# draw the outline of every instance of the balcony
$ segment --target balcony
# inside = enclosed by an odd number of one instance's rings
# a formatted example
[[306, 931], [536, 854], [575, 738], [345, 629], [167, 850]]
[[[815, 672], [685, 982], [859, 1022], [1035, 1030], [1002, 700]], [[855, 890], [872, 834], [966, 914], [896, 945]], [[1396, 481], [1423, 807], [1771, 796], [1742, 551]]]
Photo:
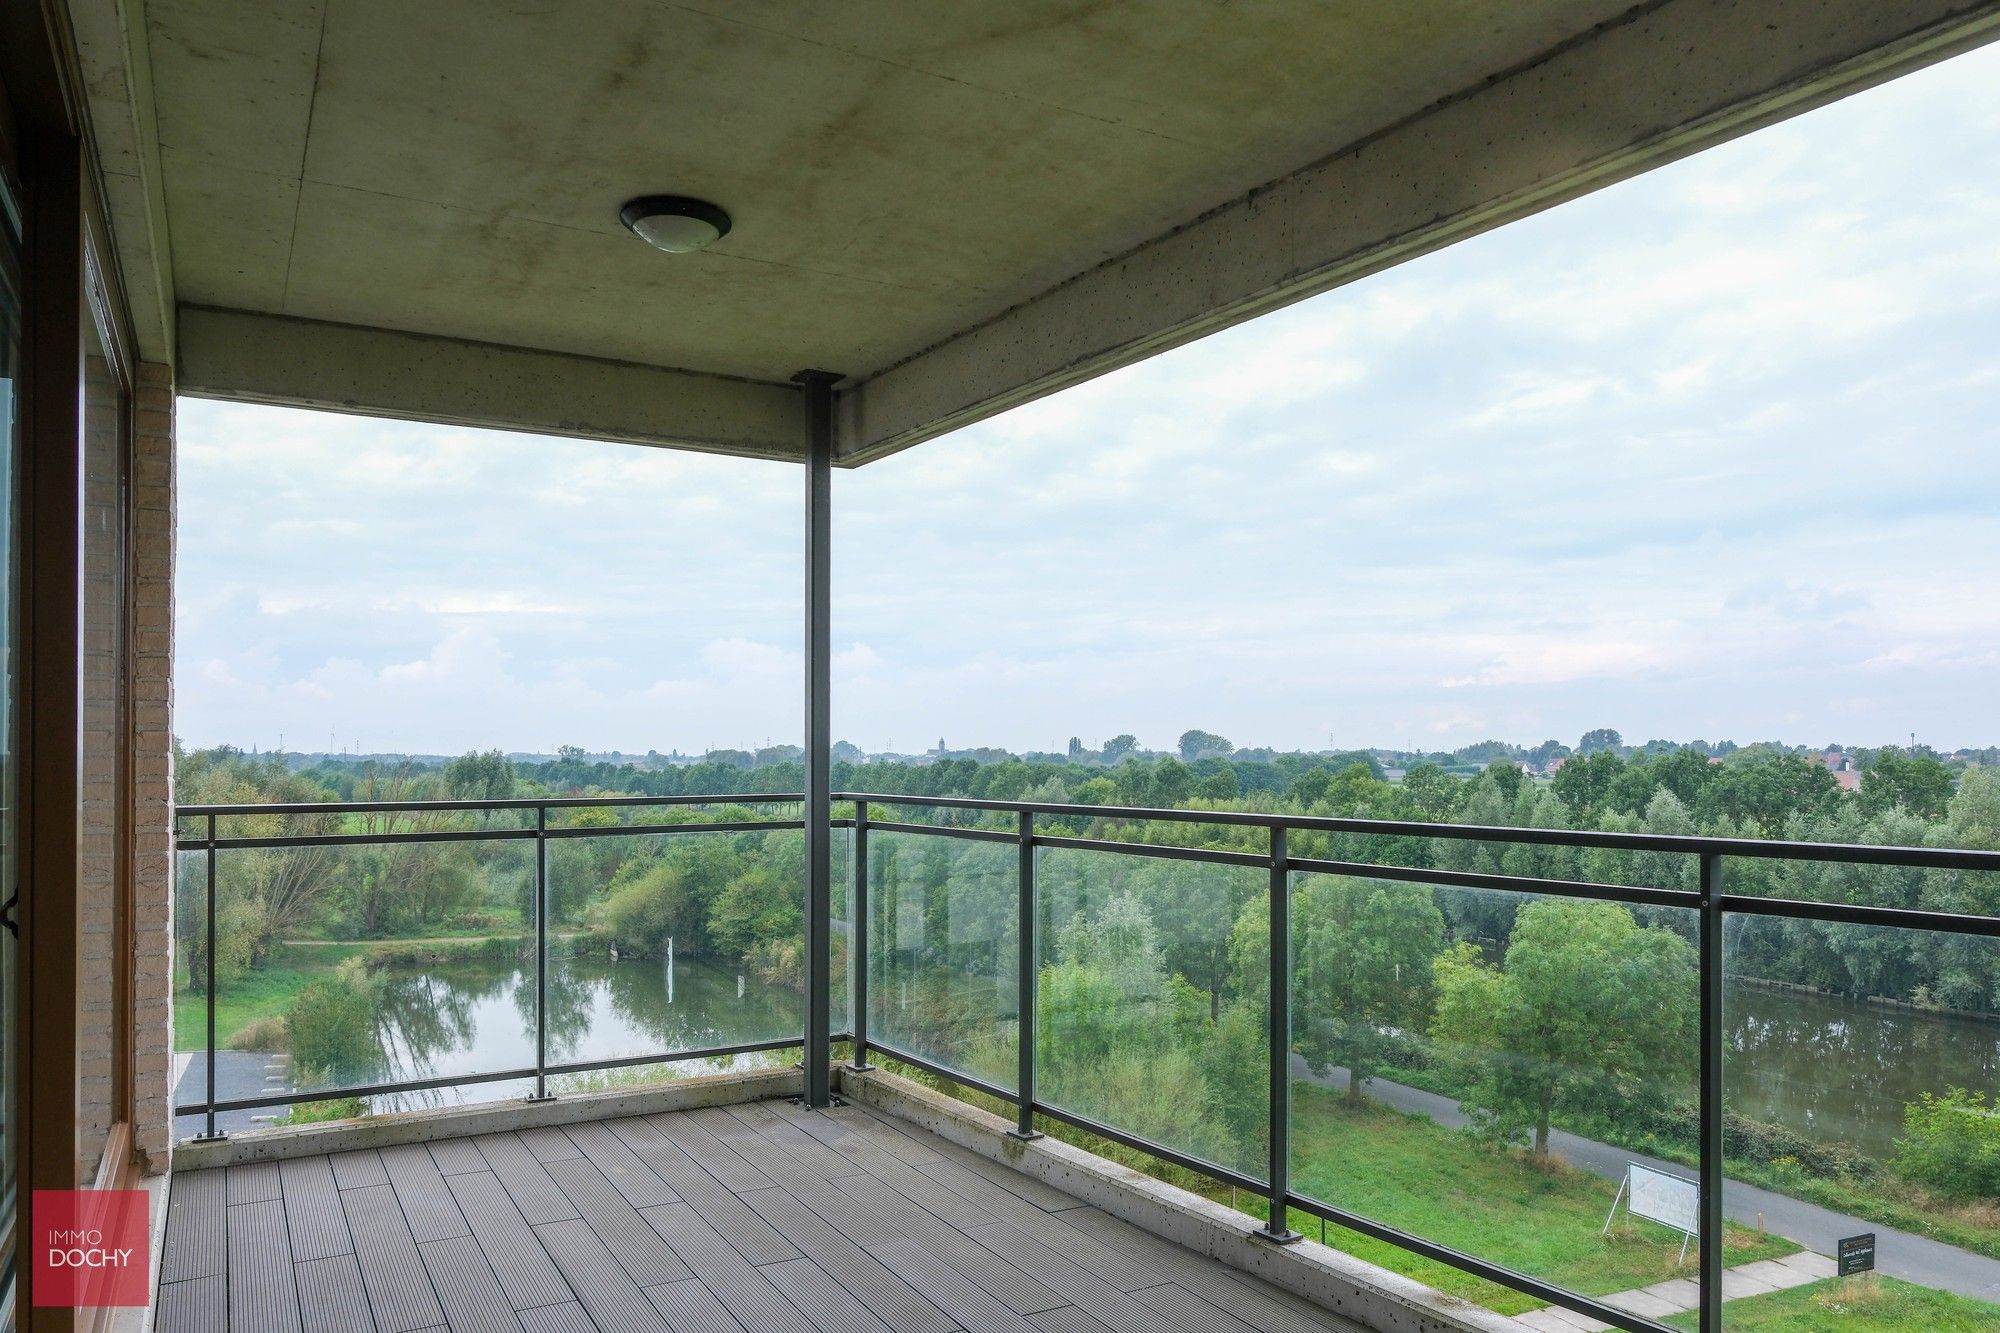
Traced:
[[[1769, 872], [1956, 875], [1968, 887], [2000, 868], [2000, 853], [834, 793], [825, 985], [799, 959], [810, 931], [731, 946], [788, 963], [757, 983], [671, 941], [636, 958], [578, 928], [580, 902], [612, 884], [619, 848], [651, 847], [664, 867], [701, 846], [731, 848], [742, 874], [797, 875], [805, 838], [796, 794], [181, 808], [181, 955], [198, 961], [181, 1001], [205, 1020], [175, 1108], [184, 1132], [161, 1283], [162, 1328], [277, 1327], [259, 1304], [290, 1291], [221, 1281], [225, 1265], [291, 1262], [309, 1327], [315, 1302], [362, 1301], [398, 1329], [442, 1299], [562, 1325], [559, 1276], [600, 1326], [652, 1327], [712, 1304], [771, 1299], [755, 1268], [808, 1315], [860, 1303], [896, 1326], [1193, 1327], [1299, 1327], [1298, 1298], [1377, 1327], [1499, 1328], [1511, 1327], [1643, 1329], [1747, 1295], [1828, 1281], [1838, 1239], [1865, 1223], [1726, 1176], [1733, 1101], [1754, 1091], [1762, 1057], [1743, 1023], [1736, 954], [1759, 923], [1807, 922], [1976, 950], [2000, 934], [2000, 918], [1787, 896]], [[1631, 1041], [1636, 1027], [1672, 1034], [1620, 1074], [1620, 1096], [1690, 1104], [1693, 1132], [1678, 1161], [1527, 1121], [1534, 1149], [1562, 1161], [1527, 1214], [1554, 1230], [1611, 1228], [1628, 1189], [1681, 1190], [1690, 1212], [1684, 1233], [1628, 1218], [1631, 1270], [1524, 1264], [1463, 1241], [1411, 1199], [1454, 1188], [1445, 1130], [1483, 1109], [1395, 1081], [1387, 1013], [1351, 1007], [1361, 985], [1328, 947], [1386, 948], [1415, 918], [1369, 914], [1460, 894], [1489, 911], [1610, 904], [1611, 916], [1566, 918], [1576, 932], [1643, 919], [1655, 951], [1603, 994], [1649, 1007], [1586, 1013], [1552, 1000], [1547, 1019], [1581, 1033], [1566, 1046], [1489, 1049], [1503, 1077], [1553, 1087], [1601, 1076], [1589, 1048]], [[457, 943], [326, 965], [323, 979], [367, 973], [346, 1068], [286, 1069], [277, 1053], [218, 1048], [220, 923], [247, 886], [332, 871], [328, 856], [402, 857], [394, 892], [425, 893], [427, 876], [468, 871], [406, 858], [458, 847], [483, 884], [518, 883], [519, 933], [456, 955]], [[1882, 1271], [1971, 1293], [2000, 1277], [2000, 1263], [1879, 1226]], [[1451, 868], [1454, 850], [1590, 852], [1617, 880]], [[849, 1049], [832, 1073], [845, 1106], [811, 1112], [790, 1056], [816, 1029]], [[1355, 1127], [1382, 1115], [1420, 1135], [1419, 1153], [1355, 1174]], [[724, 1286], [690, 1257], [709, 1234], [685, 1205], [721, 1231], [727, 1217], [784, 1239], [728, 1256]], [[276, 1089], [230, 1092], [229, 1062], [278, 1068]], [[1200, 958], [1227, 958], [1233, 974], [1200, 993]], [[876, 1275], [879, 1258], [918, 1296]]]
[[[1979, 956], [1997, 936], [1985, 854], [834, 793], [832, 786], [832, 477], [1995, 40], [2000, 0], [1547, 0], [1533, 5], [1049, 4], [666, 5], [612, 0], [571, 8], [194, 0], [8, 0], [0, 26], [0, 917], [0, 1330], [110, 1328], [108, 1306], [32, 1300], [35, 1263], [65, 1227], [33, 1224], [38, 1194], [174, 1187], [158, 1322], [168, 1327], [771, 1327], [740, 1295], [830, 1332], [1313, 1327], [1294, 1299], [1378, 1329], [1724, 1326], [1725, 1297], [1823, 1275], [1822, 1257], [1867, 1224], [1887, 1273], [1980, 1299], [2000, 1298], [1986, 1254], [1782, 1192], [1796, 1157], [1762, 1137], [1757, 1181], [1731, 1181], [1731, 1101], [1764, 1056], [1730, 997], [1824, 981], [1737, 972], [1731, 960], [1803, 925]], [[176, 413], [185, 397], [728, 455], [794, 478], [799, 530], [802, 791], [785, 797], [175, 808]], [[1566, 1043], [1528, 1051], [1505, 1019], [1529, 972], [1499, 957], [1502, 931], [1455, 931], [1448, 1041], [1393, 1013], [1411, 982], [1394, 947], [1356, 959], [1357, 922], [1404, 940], [1403, 891], [1505, 915], [1538, 910], [1542, 944], [1654, 950], [1661, 967], [1597, 967], [1592, 1001], [1544, 1012]], [[409, 893], [476, 894], [493, 909], [477, 939], [417, 938], [385, 951], [367, 905], [351, 938], [242, 936], [231, 915], [251, 893], [277, 904], [338, 869], [384, 906]], [[674, 868], [609, 926], [579, 915], [625, 847], [723, 847], [761, 864], [721, 951], [673, 907], [701, 867]], [[713, 245], [654, 248], [626, 205], [686, 192]], [[1872, 902], [1783, 889], [1800, 865], [1901, 879]], [[1657, 1114], [1643, 1141], [1614, 1142], [1589, 1120], [1591, 1097]], [[254, 996], [241, 978], [272, 938], [304, 962]], [[789, 1249], [690, 1248], [754, 1216]], [[1991, 1219], [1959, 1213], [1947, 1238], [1991, 1247]], [[1471, 1156], [1472, 1137], [1528, 1143], [1521, 1160]], [[1577, 1257], [1607, 1234], [1626, 1251], [1602, 1263]]]

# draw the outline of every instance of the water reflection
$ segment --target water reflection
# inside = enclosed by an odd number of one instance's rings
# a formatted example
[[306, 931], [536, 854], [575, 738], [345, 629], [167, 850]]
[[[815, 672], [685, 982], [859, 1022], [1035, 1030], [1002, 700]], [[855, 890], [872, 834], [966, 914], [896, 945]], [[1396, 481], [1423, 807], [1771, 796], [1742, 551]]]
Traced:
[[1825, 993], [1775, 988], [1732, 980], [1726, 997], [1728, 1102], [1731, 1110], [1752, 1119], [1782, 1124], [1821, 1142], [1847, 1141], [1877, 1159], [1893, 1156], [1905, 1106], [1927, 1092], [1940, 1094], [1953, 1086], [1992, 1092], [2000, 1083], [2000, 1022], [1955, 1015], [1895, 1008]]
[[[704, 960], [570, 958], [558, 956], [549, 960], [547, 980], [548, 1058], [552, 1064], [591, 1061], [781, 1039], [801, 1032], [803, 998], [796, 992]], [[380, 998], [378, 1020], [392, 1079], [428, 1079], [534, 1065], [534, 969], [521, 964], [476, 962], [411, 969], [383, 968], [373, 974]]]

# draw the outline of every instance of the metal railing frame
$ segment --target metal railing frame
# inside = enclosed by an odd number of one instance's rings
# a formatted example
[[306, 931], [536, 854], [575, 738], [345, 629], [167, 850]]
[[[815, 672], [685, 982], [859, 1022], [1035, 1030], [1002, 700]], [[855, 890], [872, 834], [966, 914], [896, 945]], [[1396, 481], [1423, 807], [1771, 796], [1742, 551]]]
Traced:
[[[1299, 1239], [1287, 1222], [1293, 1210], [1364, 1234], [1632, 1333], [1653, 1333], [1663, 1325], [1295, 1191], [1290, 1183], [1291, 1026], [1291, 899], [1295, 875], [1320, 874], [1687, 909], [1697, 920], [1700, 1329], [1720, 1333], [1724, 1227], [1723, 926], [1729, 915], [1773, 917], [2000, 938], [2000, 917], [1736, 894], [1726, 891], [1725, 863], [1730, 858], [2000, 872], [2000, 852], [1372, 820], [1331, 817], [834, 792], [831, 801], [853, 804], [852, 818], [828, 817], [825, 828], [852, 828], [847, 1032], [831, 1034], [831, 981], [822, 971], [807, 989], [804, 1030], [794, 1038], [582, 1062], [550, 1063], [546, 1048], [547, 848], [550, 839], [808, 829], [806, 818], [549, 827], [549, 811], [589, 808], [804, 805], [797, 793], [182, 806], [176, 819], [202, 821], [201, 836], [176, 838], [179, 852], [205, 852], [207, 1095], [175, 1113], [205, 1115], [203, 1139], [219, 1138], [214, 1115], [224, 1111], [532, 1078], [535, 1099], [546, 1098], [548, 1076], [806, 1046], [814, 1030], [853, 1044], [850, 1069], [867, 1070], [873, 1052], [1016, 1106], [1015, 1136], [1038, 1138], [1037, 1120], [1057, 1122], [1266, 1199], [1268, 1218], [1253, 1234], [1278, 1244]], [[529, 1068], [224, 1101], [215, 1099], [214, 961], [217, 853], [233, 849], [505, 840], [535, 841], [536, 1062]], [[1037, 856], [1043, 848], [1159, 858], [1266, 870], [1270, 898], [1269, 1111], [1267, 1171], [1262, 1178], [1179, 1151], [1042, 1100], [1037, 1087], [1036, 989], [1039, 975]], [[869, 836], [872, 831], [1017, 845], [1018, 851], [1017, 997], [1018, 1086], [1006, 1089], [882, 1040], [869, 1029]], [[1685, 890], [1292, 856], [1289, 835], [1299, 831], [1675, 854], [1697, 858], [1698, 888]], [[532, 813], [532, 827], [228, 838], [218, 835], [218, 820], [246, 816], [503, 810]], [[1119, 825], [1170, 823], [1266, 830], [1269, 848], [1261, 853], [1084, 836], [1040, 830], [1036, 819], [1079, 819]], [[1013, 829], [881, 819], [882, 807], [964, 811], [1012, 817]]]

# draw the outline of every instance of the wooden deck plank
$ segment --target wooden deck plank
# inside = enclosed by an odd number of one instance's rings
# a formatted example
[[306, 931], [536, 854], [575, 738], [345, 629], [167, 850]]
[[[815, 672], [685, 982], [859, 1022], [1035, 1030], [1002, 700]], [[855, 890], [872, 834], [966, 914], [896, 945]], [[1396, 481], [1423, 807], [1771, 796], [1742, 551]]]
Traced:
[[329, 1160], [324, 1156], [284, 1159], [280, 1164], [284, 1224], [289, 1231], [293, 1262], [304, 1262], [353, 1252], [352, 1242]]
[[798, 1246], [804, 1254], [901, 1333], [949, 1333], [960, 1327], [929, 1301], [802, 1202], [780, 1189], [750, 1193], [745, 1200]]
[[469, 1227], [517, 1312], [567, 1303], [576, 1297], [498, 1179], [490, 1171], [446, 1176], [446, 1181]]
[[770, 1275], [776, 1287], [826, 1333], [896, 1333], [892, 1326], [866, 1307], [847, 1289], [807, 1258], [764, 1266], [762, 1270]]
[[526, 1333], [599, 1333], [581, 1305], [573, 1302], [543, 1307], [520, 1312], [519, 1316]]
[[647, 1119], [628, 1119], [608, 1122], [610, 1128], [656, 1173], [753, 1264], [773, 1262], [799, 1257], [799, 1251], [765, 1220], [742, 1202], [738, 1194], [713, 1176]]
[[231, 1328], [239, 1330], [255, 1329], [262, 1333], [298, 1333], [301, 1327], [300, 1299], [294, 1272], [294, 1252], [288, 1240], [285, 1224], [286, 1205], [279, 1201], [264, 1201], [230, 1207], [227, 1221], [228, 1313]]
[[380, 1156], [417, 1244], [471, 1234], [468, 1225], [433, 1157], [422, 1144], [405, 1144], [380, 1149]]
[[581, 1151], [559, 1126], [543, 1126], [517, 1130], [516, 1134], [538, 1160], [545, 1162], [569, 1159], [583, 1155]]
[[679, 1281], [646, 1288], [645, 1293], [661, 1315], [677, 1333], [747, 1333], [745, 1326], [730, 1313], [719, 1299], [695, 1276]]
[[669, 1327], [594, 1230], [581, 1218], [549, 1223], [535, 1229], [538, 1237], [601, 1333], [670, 1333]]
[[644, 1216], [694, 1274], [702, 1280], [739, 1322], [759, 1333], [822, 1333], [768, 1278], [689, 1205], [685, 1202], [646, 1210]]
[[303, 1333], [365, 1333], [376, 1328], [357, 1263], [354, 1255], [339, 1255], [295, 1265]]
[[154, 1333], [228, 1333], [228, 1281], [225, 1274], [217, 1274], [162, 1284], [159, 1289], [155, 1312]]
[[379, 1333], [407, 1333], [445, 1323], [445, 1316], [392, 1187], [385, 1183], [345, 1191], [340, 1195], [354, 1241], [356, 1258]]
[[330, 1155], [329, 1160], [338, 1188], [342, 1190], [389, 1183], [388, 1177], [377, 1151], [373, 1149], [359, 1149]]
[[[549, 1163], [547, 1167], [586, 1223], [607, 1246], [636, 1285], [642, 1288], [689, 1277], [691, 1272], [590, 1159], [580, 1158]], [[680, 1202], [678, 1195], [664, 1202]]]
[[[226, 1274], [228, 1189], [224, 1172], [212, 1170], [176, 1173], [171, 1181], [159, 1279], [166, 1284]], [[176, 1298], [192, 1302], [204, 1294], [192, 1291], [182, 1293]]]
[[486, 1172], [491, 1169], [471, 1138], [455, 1137], [432, 1141], [426, 1145], [440, 1172], [445, 1176]]
[[647, 1116], [646, 1121], [672, 1142], [716, 1180], [733, 1191], [742, 1192], [767, 1187], [773, 1183], [763, 1171], [717, 1135], [692, 1112]]
[[231, 1165], [225, 1168], [228, 1182], [228, 1201], [232, 1204], [269, 1201], [282, 1198], [279, 1167], [275, 1160]]
[[522, 1324], [476, 1241], [469, 1234], [421, 1243], [418, 1248], [450, 1328], [456, 1333], [522, 1333]]
[[682, 1196], [657, 1174], [616, 1134], [600, 1121], [564, 1127], [567, 1136], [635, 1210], [681, 1201]]
[[477, 1136], [473, 1141], [496, 1177], [504, 1186], [525, 1220], [532, 1226], [580, 1216], [565, 1194], [516, 1135], [504, 1133]]

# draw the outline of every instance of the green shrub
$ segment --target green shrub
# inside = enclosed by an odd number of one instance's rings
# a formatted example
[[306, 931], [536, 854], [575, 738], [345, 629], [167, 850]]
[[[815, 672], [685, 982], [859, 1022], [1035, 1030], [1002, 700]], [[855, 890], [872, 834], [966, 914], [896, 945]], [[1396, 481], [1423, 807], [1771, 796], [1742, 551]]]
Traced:
[[223, 1042], [224, 1048], [243, 1051], [278, 1052], [286, 1049], [287, 1035], [285, 1020], [277, 1015], [265, 1015], [241, 1027]]
[[309, 1069], [323, 1072], [328, 1082], [351, 1083], [368, 1079], [380, 1070], [381, 1056], [375, 1021], [375, 1008], [369, 987], [351, 966], [343, 966], [332, 974], [307, 984], [293, 1001], [286, 1019], [288, 1041], [296, 1072]]
[[1896, 1172], [1950, 1199], [2000, 1198], [2000, 1104], [1989, 1103], [1987, 1095], [1954, 1088], [1941, 1098], [1927, 1093], [1905, 1108], [1905, 1136], [1897, 1141]]
[[[296, 1125], [354, 1119], [368, 1114], [364, 1099], [356, 1097], [343, 1097], [298, 1103], [291, 1106], [282, 1123]], [[333, 1080], [328, 1070], [307, 1066], [295, 1067], [295, 1081], [302, 1087], [321, 1086]]]

